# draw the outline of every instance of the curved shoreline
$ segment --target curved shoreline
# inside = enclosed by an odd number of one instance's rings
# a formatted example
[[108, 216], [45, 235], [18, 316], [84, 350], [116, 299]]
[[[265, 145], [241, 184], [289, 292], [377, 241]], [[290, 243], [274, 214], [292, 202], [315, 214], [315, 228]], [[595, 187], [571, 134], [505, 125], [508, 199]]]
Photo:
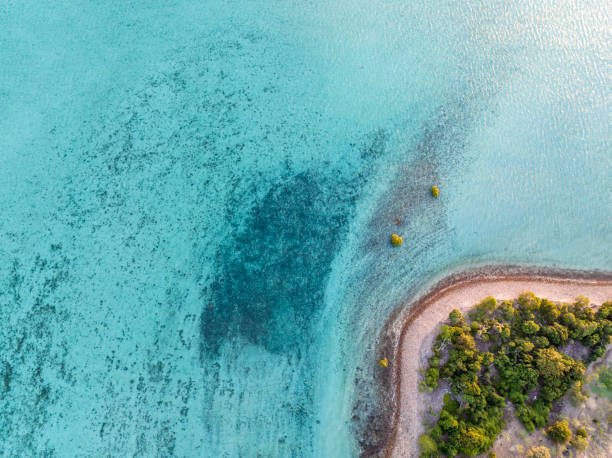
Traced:
[[[468, 269], [448, 275], [437, 282], [415, 300], [406, 301], [393, 312], [384, 325], [377, 348], [377, 357], [381, 358], [386, 356], [391, 362], [392, 367], [379, 383], [378, 391], [382, 400], [379, 414], [386, 419], [385, 438], [376, 449], [364, 450], [361, 456], [392, 456], [398, 442], [397, 435], [400, 427], [402, 388], [403, 348], [407, 331], [415, 321], [434, 304], [449, 294], [484, 283], [497, 284], [504, 282], [538, 284], [543, 287], [561, 286], [588, 287], [611, 287], [608, 299], [612, 299], [612, 272], [590, 271], [563, 269], [554, 269], [514, 266], [500, 266], [496, 265]], [[366, 429], [361, 431], [362, 437], [367, 437], [371, 432]], [[484, 288], [481, 296], [493, 295]], [[576, 293], [588, 296], [588, 292], [584, 291]], [[437, 322], [432, 325], [432, 329], [441, 324]], [[550, 296], [551, 301], [561, 299]], [[475, 304], [479, 299], [469, 303], [470, 306]]]

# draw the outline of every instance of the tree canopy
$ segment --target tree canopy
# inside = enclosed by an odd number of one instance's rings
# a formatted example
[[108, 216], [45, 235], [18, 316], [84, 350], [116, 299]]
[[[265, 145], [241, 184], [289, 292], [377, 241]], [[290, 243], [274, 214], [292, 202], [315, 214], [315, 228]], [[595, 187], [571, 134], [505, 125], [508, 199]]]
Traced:
[[[433, 354], [425, 372], [424, 385], [434, 390], [443, 379], [450, 387], [437, 421], [420, 439], [422, 457], [453, 456], [458, 454], [473, 456], [487, 451], [505, 426], [503, 420], [503, 409], [509, 400], [514, 405], [517, 417], [528, 431], [548, 426], [551, 407], [571, 389], [581, 390], [586, 364], [603, 355], [612, 335], [612, 302], [605, 303], [597, 310], [591, 307], [587, 298], [580, 297], [572, 304], [558, 304], [530, 293], [523, 293], [516, 300], [499, 302], [489, 296], [469, 311], [467, 319], [457, 308], [450, 313], [448, 323], [443, 325], [433, 345]], [[561, 442], [568, 442], [572, 435], [566, 423], [557, 422], [546, 430], [550, 437]], [[584, 361], [578, 361], [563, 352], [563, 347], [571, 341], [578, 342], [590, 350]], [[577, 439], [587, 440], [578, 434]], [[580, 441], [574, 441], [577, 448]]]

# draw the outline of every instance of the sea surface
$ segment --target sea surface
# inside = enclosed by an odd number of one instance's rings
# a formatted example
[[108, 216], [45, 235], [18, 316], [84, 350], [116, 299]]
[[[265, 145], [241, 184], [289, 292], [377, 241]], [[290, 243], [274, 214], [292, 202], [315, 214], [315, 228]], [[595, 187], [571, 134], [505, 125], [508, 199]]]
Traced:
[[[612, 271], [612, 0], [320, 0], [105, 0], [1, 0], [0, 11], [0, 455], [14, 457], [350, 457], [360, 453], [359, 428], [371, 415], [376, 343], [385, 320], [394, 309], [440, 277], [471, 264], [509, 264]], [[401, 248], [391, 248], [388, 237], [395, 232], [404, 238]], [[428, 195], [433, 183], [440, 188], [439, 200]]]

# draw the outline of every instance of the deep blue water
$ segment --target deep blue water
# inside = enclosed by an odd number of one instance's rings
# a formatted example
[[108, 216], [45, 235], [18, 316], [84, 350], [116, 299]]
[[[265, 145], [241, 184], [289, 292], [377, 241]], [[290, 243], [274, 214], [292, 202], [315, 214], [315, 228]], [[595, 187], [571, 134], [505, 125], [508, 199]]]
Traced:
[[[346, 1], [47, 1], [35, 3], [11, 0], [0, 3], [0, 448], [5, 456], [179, 456], [183, 457], [356, 456], [355, 427], [371, 414], [375, 343], [383, 323], [395, 307], [440, 276], [469, 264], [511, 263], [612, 271], [611, 2], [607, 0], [514, 2], [361, 0]], [[404, 237], [402, 248], [392, 249], [387, 241], [394, 231]], [[427, 193], [432, 183], [441, 189], [438, 201]]]

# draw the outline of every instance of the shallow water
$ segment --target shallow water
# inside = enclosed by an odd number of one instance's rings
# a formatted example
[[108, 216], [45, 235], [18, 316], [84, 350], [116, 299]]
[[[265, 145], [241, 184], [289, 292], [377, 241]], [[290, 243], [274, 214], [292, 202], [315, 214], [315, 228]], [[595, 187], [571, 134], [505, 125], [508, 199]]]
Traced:
[[[384, 320], [396, 306], [439, 276], [469, 263], [511, 263], [612, 270], [612, 203], [610, 1], [481, 2], [471, 1], [277, 1], [153, 1], [146, 5], [114, 0], [102, 4], [57, 0], [34, 6], [19, 0], [0, 5], [0, 208], [0, 342], [0, 440], [6, 456], [349, 456], [358, 453], [353, 429], [370, 413], [375, 341]], [[404, 246], [391, 250], [387, 240], [392, 231], [404, 236]], [[441, 198], [432, 200], [427, 189], [437, 182]]]

